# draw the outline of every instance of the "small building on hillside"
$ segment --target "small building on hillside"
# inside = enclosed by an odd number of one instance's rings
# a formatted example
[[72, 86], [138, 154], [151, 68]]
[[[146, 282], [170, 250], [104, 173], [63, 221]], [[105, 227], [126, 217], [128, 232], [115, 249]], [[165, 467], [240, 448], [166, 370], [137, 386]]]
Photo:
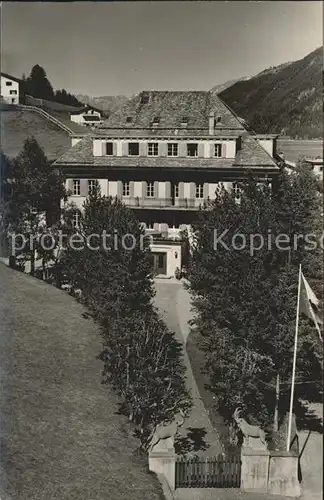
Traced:
[[75, 122], [81, 125], [88, 126], [99, 126], [102, 122], [102, 111], [98, 109], [88, 105], [84, 107], [77, 111], [70, 113], [71, 121]]
[[21, 80], [8, 74], [1, 72], [1, 101], [10, 104], [19, 104], [20, 94], [20, 90]]

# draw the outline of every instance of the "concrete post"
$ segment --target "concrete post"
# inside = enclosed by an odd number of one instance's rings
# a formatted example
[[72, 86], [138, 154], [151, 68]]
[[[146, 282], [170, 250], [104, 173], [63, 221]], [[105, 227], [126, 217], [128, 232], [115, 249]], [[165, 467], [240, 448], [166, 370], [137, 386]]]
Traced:
[[241, 458], [242, 463], [241, 470], [241, 489], [245, 491], [263, 492], [267, 492], [268, 484], [269, 458], [270, 454], [268, 450], [255, 450], [251, 448], [242, 447]]
[[174, 448], [174, 442], [172, 438], [167, 438], [169, 439], [162, 440], [151, 450], [149, 452], [149, 470], [158, 474], [163, 474], [165, 477], [172, 491], [176, 490], [175, 489], [175, 470], [176, 456]]
[[294, 453], [282, 451], [271, 451], [269, 474], [268, 489], [269, 493], [279, 495], [291, 497], [299, 497], [301, 494], [301, 489], [298, 477], [298, 455]]

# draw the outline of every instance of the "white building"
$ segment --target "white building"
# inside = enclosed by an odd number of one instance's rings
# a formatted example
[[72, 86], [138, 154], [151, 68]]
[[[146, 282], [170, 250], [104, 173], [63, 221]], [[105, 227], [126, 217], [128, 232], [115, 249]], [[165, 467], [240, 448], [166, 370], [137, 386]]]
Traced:
[[95, 180], [99, 182], [102, 195], [116, 197], [136, 213], [138, 219], [153, 238], [151, 245], [156, 275], [174, 277], [177, 268], [185, 266], [185, 248], [182, 231], [187, 229], [191, 238], [190, 227], [201, 209], [216, 197], [216, 189], [221, 186], [234, 191], [236, 199], [240, 199], [240, 184], [251, 171], [258, 182], [269, 182], [280, 172], [276, 160], [276, 135], [254, 136], [248, 132], [232, 111], [214, 93], [203, 91], [144, 91], [130, 99], [125, 106], [110, 114], [103, 124], [85, 137], [77, 136], [72, 138], [73, 147], [53, 164], [62, 169], [66, 177], [66, 187], [69, 193], [69, 203], [73, 204], [74, 226], [78, 226], [84, 202], [94, 186]]
[[102, 122], [102, 114], [100, 110], [92, 107], [87, 104], [85, 107], [77, 111], [70, 114], [70, 120], [81, 125], [90, 126], [99, 126]]
[[19, 104], [20, 91], [19, 93], [21, 80], [8, 74], [1, 72], [1, 100], [9, 104]]

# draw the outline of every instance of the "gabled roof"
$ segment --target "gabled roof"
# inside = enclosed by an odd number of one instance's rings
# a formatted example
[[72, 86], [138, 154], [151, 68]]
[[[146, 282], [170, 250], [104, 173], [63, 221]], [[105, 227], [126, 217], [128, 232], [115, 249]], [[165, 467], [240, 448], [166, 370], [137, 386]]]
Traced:
[[72, 115], [76, 115], [84, 113], [90, 109], [98, 112], [102, 114], [103, 112], [103, 111], [99, 109], [89, 105], [84, 105], [86, 106], [82, 107], [79, 109], [70, 113]]
[[[221, 119], [216, 124], [216, 129], [234, 129], [240, 131], [244, 130], [242, 123], [238, 120], [232, 112], [221, 100], [218, 96], [208, 91], [144, 91], [125, 102], [121, 107], [111, 114], [107, 120], [102, 124], [101, 129], [125, 128], [126, 129], [152, 129], [156, 130], [163, 129], [198, 129], [208, 131], [208, 121], [210, 112], [214, 112], [215, 118], [218, 116]], [[182, 125], [184, 117], [188, 119], [185, 126]], [[154, 118], [159, 118], [159, 123], [154, 123]], [[126, 120], [129, 117], [133, 119], [130, 121]]]
[[20, 83], [22, 82], [22, 80], [15, 77], [6, 73], [2, 72], [1, 71], [1, 76], [5, 76], [4, 77], [17, 82]]

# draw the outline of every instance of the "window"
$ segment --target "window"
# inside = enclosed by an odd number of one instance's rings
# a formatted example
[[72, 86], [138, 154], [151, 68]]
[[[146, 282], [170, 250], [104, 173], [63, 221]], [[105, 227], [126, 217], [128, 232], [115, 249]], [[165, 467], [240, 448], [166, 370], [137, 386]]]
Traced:
[[126, 116], [126, 122], [128, 123], [132, 122], [132, 117], [128, 116], [127, 118]]
[[126, 181], [128, 182], [123, 182], [123, 184], [122, 195], [127, 197], [130, 196], [130, 182]]
[[88, 195], [92, 195], [91, 194], [93, 191], [96, 185], [96, 181], [92, 179], [93, 180], [88, 180]]
[[147, 104], [149, 101], [149, 94], [145, 93], [142, 93], [141, 98], [140, 100], [141, 104]]
[[216, 124], [217, 123], [221, 122], [222, 118], [222, 117], [218, 115], [215, 120]]
[[10, 90], [9, 93], [11, 95], [17, 95], [17, 90]]
[[78, 180], [74, 179], [73, 182], [73, 195], [80, 195], [80, 180]]
[[194, 143], [188, 143], [187, 146], [187, 156], [194, 157], [198, 156], [198, 144]]
[[221, 157], [222, 155], [222, 144], [215, 144], [214, 147], [214, 156], [217, 157]]
[[74, 228], [78, 228], [80, 225], [80, 214], [79, 212], [75, 212], [73, 215], [72, 222], [72, 224]]
[[111, 156], [113, 155], [113, 143], [111, 142], [106, 142], [106, 155]]
[[182, 124], [186, 125], [188, 122], [188, 117], [182, 117], [181, 122]]
[[151, 156], [158, 156], [158, 143], [148, 143], [148, 155]]
[[154, 117], [153, 121], [153, 125], [156, 125], [160, 123], [160, 118], [158, 117]]
[[241, 196], [241, 190], [238, 184], [237, 183], [233, 183], [233, 192], [235, 199], [239, 200]]
[[323, 166], [320, 166], [319, 169], [320, 172], [324, 171], [323, 170]]
[[154, 197], [154, 182], [147, 182], [147, 194], [146, 192], [147, 197]]
[[168, 156], [178, 156], [178, 144], [176, 143], [168, 143], [168, 153], [167, 151]]
[[10, 81], [6, 81], [6, 86], [12, 86], [12, 82]]
[[196, 190], [195, 197], [200, 199], [204, 197], [204, 193], [203, 184], [196, 184]]
[[175, 183], [174, 190], [174, 194], [175, 198], [179, 198], [179, 183], [177, 183], [176, 185]]
[[128, 154], [132, 156], [136, 156], [139, 155], [139, 143], [129, 143], [128, 146]]

